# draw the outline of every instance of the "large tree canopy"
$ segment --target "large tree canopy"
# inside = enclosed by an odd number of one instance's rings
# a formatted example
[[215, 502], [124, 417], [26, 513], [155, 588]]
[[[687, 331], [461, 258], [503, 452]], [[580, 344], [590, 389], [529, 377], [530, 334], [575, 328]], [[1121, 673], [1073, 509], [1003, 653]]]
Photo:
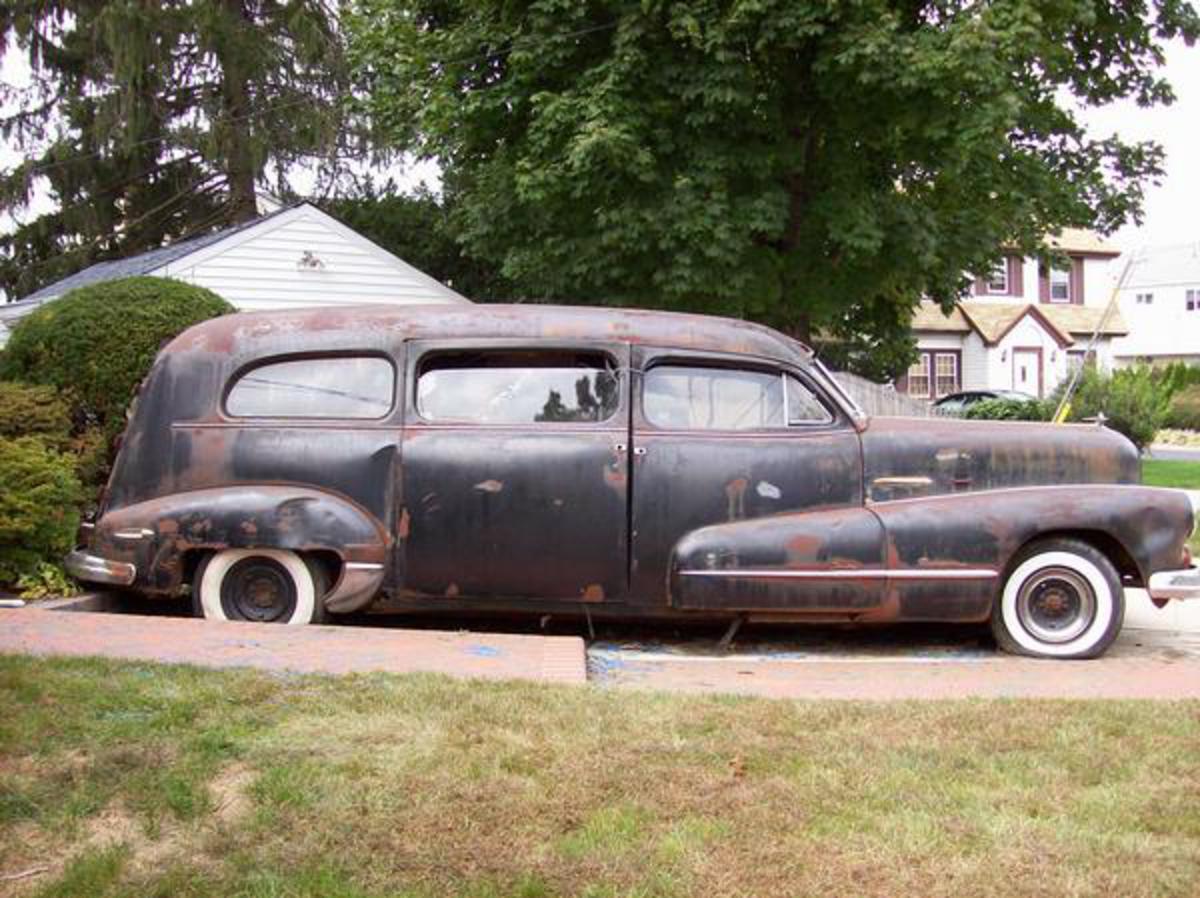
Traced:
[[20, 217], [32, 197], [47, 193], [57, 208], [27, 221], [0, 240], [0, 285], [13, 299], [96, 261], [158, 247], [164, 240], [255, 216], [255, 186], [266, 181], [285, 194], [291, 165], [335, 165], [346, 138], [342, 102], [347, 86], [335, 13], [321, 0], [164, 0], [17, 0], [0, 7], [0, 57], [15, 52], [26, 55], [33, 81], [25, 89], [3, 86], [6, 113], [0, 120], [0, 135], [25, 151], [25, 163], [0, 175], [0, 210]]
[[1045, 234], [1066, 225], [1114, 229], [1139, 211], [1142, 182], [1160, 171], [1157, 147], [1087, 136], [1076, 109], [1130, 96], [1146, 106], [1171, 100], [1170, 87], [1156, 75], [1165, 39], [1200, 32], [1196, 10], [1176, 0], [1154, 0], [1152, 7], [1121, 0], [996, 0], [992, 2], [864, 0], [607, 0], [588, 2], [481, 0], [354, 0], [347, 20], [352, 58], [364, 80], [378, 140], [440, 161], [462, 239], [471, 253], [494, 260], [530, 297], [675, 306], [753, 317], [806, 335], [819, 330], [880, 352], [894, 370], [906, 357], [894, 342], [922, 294], [948, 304], [962, 291], [965, 271], [986, 269], [1006, 247], [1033, 252]]

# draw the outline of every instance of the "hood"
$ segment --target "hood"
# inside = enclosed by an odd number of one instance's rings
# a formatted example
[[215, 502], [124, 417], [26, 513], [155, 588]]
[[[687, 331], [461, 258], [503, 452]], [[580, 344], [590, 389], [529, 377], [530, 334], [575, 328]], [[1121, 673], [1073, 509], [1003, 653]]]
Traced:
[[1127, 484], [1140, 482], [1139, 456], [1133, 444], [1119, 433], [1100, 426], [1084, 424], [1060, 425], [1033, 422], [979, 421], [943, 418], [898, 418], [872, 417], [862, 434], [865, 496], [874, 501], [956, 492], [1039, 485], [1088, 484]]

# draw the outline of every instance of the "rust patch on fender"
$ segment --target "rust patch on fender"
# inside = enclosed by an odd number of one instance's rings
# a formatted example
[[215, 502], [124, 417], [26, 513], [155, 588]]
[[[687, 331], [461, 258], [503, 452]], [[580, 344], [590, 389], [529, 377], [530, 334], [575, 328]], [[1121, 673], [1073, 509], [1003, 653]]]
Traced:
[[447, 598], [457, 598], [460, 594], [460, 589], [458, 585], [452, 582], [446, 588], [443, 595]]
[[397, 526], [397, 535], [399, 540], [404, 540], [409, 537], [411, 529], [411, 517], [407, 507], [402, 509]]
[[585, 602], [600, 602], [604, 601], [605, 595], [603, 588], [600, 584], [589, 584], [582, 589], [581, 594], [581, 600]]
[[738, 477], [726, 484], [725, 489], [727, 500], [727, 519], [731, 521], [743, 519], [745, 515], [745, 504], [744, 499], [749, 480], [743, 477]]

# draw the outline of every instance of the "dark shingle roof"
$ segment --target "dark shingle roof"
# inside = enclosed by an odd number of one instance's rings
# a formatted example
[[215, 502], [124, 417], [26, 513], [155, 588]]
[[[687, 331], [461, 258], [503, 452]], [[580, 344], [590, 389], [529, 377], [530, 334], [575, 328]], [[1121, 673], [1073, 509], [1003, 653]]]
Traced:
[[255, 226], [291, 207], [284, 207], [276, 211], [235, 226], [196, 237], [130, 257], [100, 262], [49, 285], [23, 298], [20, 302], [36, 305], [43, 301], [54, 298], [72, 289], [98, 282], [147, 274], [161, 267], [226, 238], [247, 228]]

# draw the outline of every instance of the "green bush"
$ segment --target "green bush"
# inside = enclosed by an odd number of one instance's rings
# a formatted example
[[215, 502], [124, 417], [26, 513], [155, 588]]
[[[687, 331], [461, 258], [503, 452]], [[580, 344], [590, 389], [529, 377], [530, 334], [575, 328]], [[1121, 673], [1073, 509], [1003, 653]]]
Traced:
[[1049, 419], [1053, 411], [1039, 400], [1021, 400], [997, 398], [974, 403], [966, 408], [963, 415], [965, 419], [984, 420], [1011, 420], [1044, 421]]
[[57, 563], [72, 546], [79, 519], [77, 507], [82, 499], [82, 491], [75, 473], [73, 459], [49, 448], [37, 437], [21, 437], [16, 439], [0, 439], [0, 582], [14, 584], [23, 577], [37, 576], [43, 563]]
[[0, 438], [9, 439], [25, 436], [37, 436], [49, 446], [60, 451], [70, 447], [72, 426], [69, 403], [52, 387], [5, 381], [0, 381]]
[[[1106, 425], [1128, 437], [1140, 451], [1150, 444], [1159, 430], [1164, 426], [1171, 401], [1172, 391], [1147, 365], [1116, 370], [1111, 375], [1101, 371], [1093, 364], [1084, 368], [1071, 401], [1069, 420], [1078, 421], [1104, 415]], [[1056, 406], [1066, 388], [1065, 381], [1055, 393], [1051, 403]]]
[[1172, 398], [1165, 421], [1164, 426], [1172, 429], [1200, 431], [1200, 386], [1186, 386]]
[[110, 438], [123, 429], [125, 408], [162, 345], [192, 324], [232, 311], [231, 305], [209, 290], [169, 279], [137, 277], [99, 283], [76, 289], [48, 303], [26, 317], [14, 329], [0, 362], [0, 378], [54, 386], [73, 399], [77, 425], [84, 421], [97, 423]]

